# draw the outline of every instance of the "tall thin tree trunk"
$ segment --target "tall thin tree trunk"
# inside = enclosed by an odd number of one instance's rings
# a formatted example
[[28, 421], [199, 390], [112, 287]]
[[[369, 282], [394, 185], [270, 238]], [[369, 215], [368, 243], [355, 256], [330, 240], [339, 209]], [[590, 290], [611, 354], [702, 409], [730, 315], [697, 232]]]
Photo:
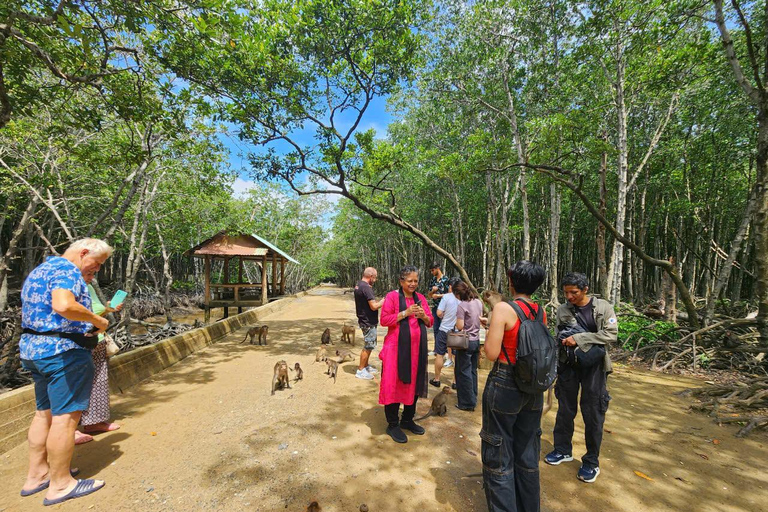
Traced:
[[[618, 165], [617, 208], [615, 226], [616, 230], [620, 235], [624, 235], [628, 186], [628, 151], [627, 128], [627, 111], [625, 101], [625, 62], [622, 43], [618, 42], [617, 47], [617, 63], [615, 89], [615, 102], [617, 111], [618, 145]], [[609, 276], [609, 300], [615, 304], [621, 300], [621, 288], [622, 282], [621, 275], [623, 268], [624, 246], [618, 241], [614, 241]]]
[[[602, 223], [598, 223], [597, 228], [597, 236], [596, 245], [598, 268], [598, 289], [601, 297], [606, 298], [609, 293], [608, 271], [606, 257], [606, 231], [605, 227]], [[607, 151], [603, 151], [599, 171], [599, 197], [598, 210], [601, 215], [606, 217], [607, 211], [607, 193], [606, 180], [608, 161], [608, 155]], [[607, 144], [608, 135], [604, 130], [602, 136], [603, 141]]]
[[173, 283], [173, 276], [170, 269], [170, 256], [167, 250], [165, 242], [159, 224], [155, 223], [155, 227], [158, 237], [160, 243], [163, 262], [164, 290], [164, 296], [163, 305], [166, 317], [167, 325], [171, 326], [173, 323], [170, 294], [171, 287]]
[[550, 300], [552, 304], [559, 304], [558, 296], [559, 288], [558, 266], [559, 256], [558, 247], [560, 231], [561, 199], [559, 191], [554, 183], [550, 183], [550, 197], [551, 203], [549, 253], [550, 259], [549, 265], [550, 293]]

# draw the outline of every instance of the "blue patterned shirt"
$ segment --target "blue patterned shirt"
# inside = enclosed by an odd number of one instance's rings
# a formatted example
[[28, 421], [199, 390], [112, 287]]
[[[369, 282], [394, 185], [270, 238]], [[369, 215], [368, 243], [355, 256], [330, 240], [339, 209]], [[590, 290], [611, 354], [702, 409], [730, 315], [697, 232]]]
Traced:
[[[53, 331], [62, 332], [85, 333], [91, 330], [92, 324], [85, 322], [70, 321], [52, 310], [52, 289], [64, 289], [72, 292], [77, 302], [90, 310], [91, 306], [91, 299], [80, 269], [67, 259], [60, 257], [50, 257], [31, 272], [25, 281], [21, 292], [22, 304], [22, 327], [41, 332]], [[42, 336], [23, 334], [20, 340], [20, 359], [36, 360], [56, 355], [74, 349], [85, 349], [69, 339], [52, 336]]]
[[[428, 292], [432, 290], [433, 287], [437, 286], [437, 290], [438, 291], [434, 292], [439, 294], [444, 295], [448, 293], [449, 285], [449, 280], [447, 276], [443, 275], [439, 280], [434, 276], [432, 276], [429, 282], [427, 290]], [[432, 304], [435, 308], [439, 305], [441, 298], [432, 298]]]

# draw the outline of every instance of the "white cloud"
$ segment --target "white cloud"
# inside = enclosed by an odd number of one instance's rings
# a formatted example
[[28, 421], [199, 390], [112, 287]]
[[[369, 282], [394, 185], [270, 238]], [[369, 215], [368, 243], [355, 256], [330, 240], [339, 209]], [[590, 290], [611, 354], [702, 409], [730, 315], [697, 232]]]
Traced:
[[232, 186], [233, 191], [232, 196], [237, 199], [244, 199], [250, 189], [255, 188], [255, 181], [244, 180], [238, 176]]

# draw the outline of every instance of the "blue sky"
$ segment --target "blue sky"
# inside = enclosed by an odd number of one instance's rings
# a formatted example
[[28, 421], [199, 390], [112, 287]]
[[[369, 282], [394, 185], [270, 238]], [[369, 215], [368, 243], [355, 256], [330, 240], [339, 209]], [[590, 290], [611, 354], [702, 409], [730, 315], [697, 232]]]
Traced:
[[[253, 182], [249, 174], [250, 168], [248, 158], [249, 153], [261, 153], [265, 148], [252, 145], [247, 141], [240, 141], [237, 134], [237, 126], [231, 125], [229, 134], [220, 134], [220, 139], [229, 152], [229, 163], [232, 169], [236, 171], [239, 176], [233, 187], [235, 196], [239, 196], [252, 186]], [[379, 97], [373, 100], [366, 111], [357, 130], [362, 132], [372, 128], [376, 131], [376, 137], [381, 138], [386, 136], [387, 127], [393, 120], [391, 114], [386, 110], [387, 98]], [[298, 143], [310, 144], [314, 142], [312, 138], [313, 131], [307, 130], [295, 134]], [[351, 120], [346, 125], [343, 117], [336, 123], [340, 129], [350, 126]]]

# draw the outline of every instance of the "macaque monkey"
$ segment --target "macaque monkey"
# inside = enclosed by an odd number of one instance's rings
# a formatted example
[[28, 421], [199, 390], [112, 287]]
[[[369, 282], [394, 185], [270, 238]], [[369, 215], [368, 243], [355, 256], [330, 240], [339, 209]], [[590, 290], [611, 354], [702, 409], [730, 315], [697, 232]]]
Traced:
[[489, 314], [485, 317], [481, 317], [481, 322], [485, 328], [490, 324], [491, 317], [491, 313], [496, 304], [504, 300], [503, 295], [493, 290], [488, 289], [483, 291], [481, 295], [482, 301], [488, 306], [489, 310]]
[[299, 362], [296, 362], [294, 368], [296, 372], [295, 382], [300, 381], [298, 380], [303, 380], [303, 370], [300, 365]]
[[321, 338], [321, 343], [322, 345], [333, 344], [331, 338], [331, 333], [330, 328], [326, 328], [323, 332]]
[[274, 367], [274, 372], [272, 384], [272, 395], [274, 395], [276, 390], [279, 385], [282, 390], [286, 388], [290, 389], [290, 385], [288, 375], [288, 366], [286, 361], [282, 360], [276, 363]]
[[250, 335], [250, 344], [254, 344], [254, 339], [258, 334], [258, 344], [262, 346], [262, 339], [264, 344], [266, 347], [267, 343], [268, 325], [263, 325], [261, 326], [255, 326], [250, 328], [247, 332], [244, 338], [240, 343], [244, 343]]
[[440, 393], [434, 397], [429, 412], [425, 415], [413, 421], [418, 421], [431, 416], [444, 416], [447, 412], [447, 403], [448, 395], [452, 393], [450, 386], [444, 386]]
[[320, 506], [317, 501], [312, 501], [308, 506], [306, 510], [306, 512], [321, 512], [322, 510]]
[[329, 378], [333, 377], [334, 381], [334, 385], [336, 383], [336, 379], [338, 368], [338, 362], [334, 360], [330, 359], [326, 359], [326, 363], [328, 367], [328, 371], [325, 373], [329, 375]]
[[353, 356], [359, 356], [359, 352], [358, 354], [354, 354], [351, 350], [345, 350], [341, 349], [343, 350], [336, 350], [336, 356], [338, 356], [337, 360], [340, 364], [341, 363], [345, 362], [348, 357], [350, 361], [352, 361], [356, 358]]
[[343, 325], [342, 328], [342, 332], [341, 341], [349, 343], [350, 345], [354, 345], [355, 343], [356, 330], [353, 326]]
[[316, 355], [315, 362], [325, 361], [327, 357], [327, 352], [326, 347], [322, 346], [317, 349]]

